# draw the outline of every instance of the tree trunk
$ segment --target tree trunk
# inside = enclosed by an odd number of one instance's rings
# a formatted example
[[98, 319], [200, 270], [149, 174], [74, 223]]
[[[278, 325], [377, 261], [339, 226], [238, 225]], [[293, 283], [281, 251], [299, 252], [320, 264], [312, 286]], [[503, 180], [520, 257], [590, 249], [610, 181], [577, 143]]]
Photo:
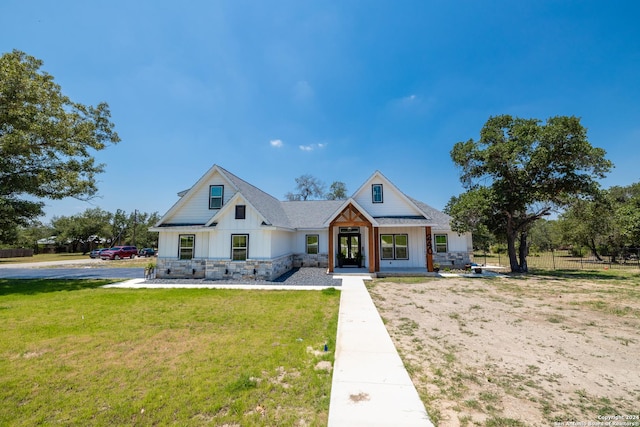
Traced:
[[602, 261], [602, 259], [599, 254], [598, 255], [596, 244], [592, 237], [588, 242], [587, 244], [595, 258], [599, 261]]
[[528, 272], [528, 266], [526, 258], [528, 254], [527, 237], [527, 232], [521, 232], [520, 235], [519, 257], [520, 259], [519, 268], [520, 266], [520, 272]]
[[508, 254], [510, 266], [512, 272], [520, 272], [520, 268], [518, 262], [516, 252], [515, 241], [516, 237], [514, 232], [509, 231], [507, 234], [507, 242]]

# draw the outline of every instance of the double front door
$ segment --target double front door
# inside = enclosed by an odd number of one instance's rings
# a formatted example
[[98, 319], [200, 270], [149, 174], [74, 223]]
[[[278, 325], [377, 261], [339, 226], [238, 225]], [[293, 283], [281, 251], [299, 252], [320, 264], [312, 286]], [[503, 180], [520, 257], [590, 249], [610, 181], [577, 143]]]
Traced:
[[342, 233], [338, 235], [339, 253], [338, 258], [339, 266], [360, 266], [362, 258], [360, 243], [361, 238], [361, 234], [344, 234]]

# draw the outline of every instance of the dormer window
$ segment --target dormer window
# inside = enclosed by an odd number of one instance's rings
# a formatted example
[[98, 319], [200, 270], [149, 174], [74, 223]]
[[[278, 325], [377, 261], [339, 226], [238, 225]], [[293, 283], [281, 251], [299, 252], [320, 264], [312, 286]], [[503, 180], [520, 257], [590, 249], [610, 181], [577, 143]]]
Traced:
[[210, 185], [210, 194], [209, 209], [219, 209], [222, 207], [223, 203], [224, 190], [224, 186], [220, 185]]
[[372, 203], [383, 203], [383, 188], [382, 184], [373, 184], [372, 187]]

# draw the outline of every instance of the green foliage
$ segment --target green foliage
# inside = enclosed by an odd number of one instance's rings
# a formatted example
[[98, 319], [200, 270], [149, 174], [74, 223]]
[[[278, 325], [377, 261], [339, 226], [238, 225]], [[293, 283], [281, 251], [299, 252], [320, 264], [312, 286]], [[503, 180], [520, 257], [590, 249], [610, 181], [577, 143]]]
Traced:
[[345, 183], [340, 181], [334, 181], [330, 186], [330, 191], [324, 196], [328, 200], [344, 200], [348, 198], [347, 192], [347, 188]]
[[325, 184], [317, 178], [309, 174], [305, 174], [295, 179], [297, 193], [290, 193], [285, 194], [285, 198], [290, 201], [305, 201], [311, 199], [319, 199], [323, 197], [325, 193]]
[[561, 235], [558, 222], [554, 220], [550, 220], [540, 219], [533, 224], [528, 234], [530, 251], [539, 252], [544, 252], [558, 249], [561, 245]]
[[587, 248], [597, 259], [601, 259], [600, 255], [607, 255], [618, 256], [626, 248], [635, 248], [640, 247], [640, 183], [635, 183], [625, 187], [615, 186], [601, 192], [592, 200], [577, 199], [573, 200], [566, 210], [560, 215], [559, 220], [560, 227], [564, 241], [573, 245]]
[[149, 227], [153, 226], [158, 220], [160, 216], [156, 213], [148, 213], [135, 211], [129, 214], [119, 208], [114, 215], [99, 208], [86, 209], [83, 213], [67, 217], [54, 217], [52, 221], [53, 232], [56, 236], [56, 240], [62, 244], [70, 243], [72, 252], [79, 250], [86, 254], [94, 246], [112, 246], [118, 244], [131, 244], [140, 247], [157, 247], [158, 233], [149, 231]]
[[64, 95], [52, 76], [40, 70], [43, 62], [18, 50], [0, 55], [0, 242], [14, 242], [18, 236], [13, 232], [17, 226], [24, 226], [42, 214], [43, 203], [40, 198], [60, 199], [70, 197], [86, 200], [97, 195], [95, 176], [103, 171], [103, 165], [97, 164], [92, 156], [92, 152], [104, 149], [109, 144], [121, 141], [110, 121], [110, 112], [107, 103], [101, 103], [94, 107], [74, 102]]
[[61, 243], [71, 242], [72, 252], [77, 252], [79, 248], [84, 253], [90, 252], [92, 240], [105, 236], [108, 231], [109, 222], [112, 216], [110, 213], [99, 208], [85, 210], [83, 213], [67, 217], [54, 217], [52, 221], [52, 225], [57, 234], [57, 241]]
[[585, 130], [577, 117], [558, 116], [549, 118], [543, 125], [539, 119], [524, 119], [503, 115], [489, 118], [480, 133], [480, 139], [456, 143], [451, 152], [451, 158], [461, 169], [460, 180], [468, 192], [450, 201], [448, 209], [453, 218], [452, 227], [457, 232], [477, 229], [480, 223], [497, 237], [506, 239], [512, 271], [527, 271], [527, 235], [536, 221], [550, 214], [554, 208], [567, 205], [576, 196], [589, 197], [598, 191], [597, 178], [603, 178], [613, 164], [605, 158], [605, 150], [590, 146]]

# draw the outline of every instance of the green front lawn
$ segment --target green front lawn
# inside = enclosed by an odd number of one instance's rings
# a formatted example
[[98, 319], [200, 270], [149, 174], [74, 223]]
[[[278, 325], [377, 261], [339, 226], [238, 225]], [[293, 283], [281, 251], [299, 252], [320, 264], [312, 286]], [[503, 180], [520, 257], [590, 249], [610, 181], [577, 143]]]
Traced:
[[24, 257], [4, 258], [0, 258], [0, 263], [6, 264], [19, 263], [33, 263], [38, 262], [61, 261], [72, 260], [85, 259], [89, 258], [89, 254], [75, 253], [47, 253], [45, 254], [37, 254], [32, 257]]
[[[339, 302], [339, 291], [249, 291], [197, 289], [135, 290], [98, 288], [109, 281], [47, 280], [0, 280], [0, 400], [0, 425], [62, 424], [67, 425], [284, 425], [326, 426], [332, 373], [314, 368], [319, 361], [333, 361]], [[327, 342], [330, 352], [322, 351]]]

